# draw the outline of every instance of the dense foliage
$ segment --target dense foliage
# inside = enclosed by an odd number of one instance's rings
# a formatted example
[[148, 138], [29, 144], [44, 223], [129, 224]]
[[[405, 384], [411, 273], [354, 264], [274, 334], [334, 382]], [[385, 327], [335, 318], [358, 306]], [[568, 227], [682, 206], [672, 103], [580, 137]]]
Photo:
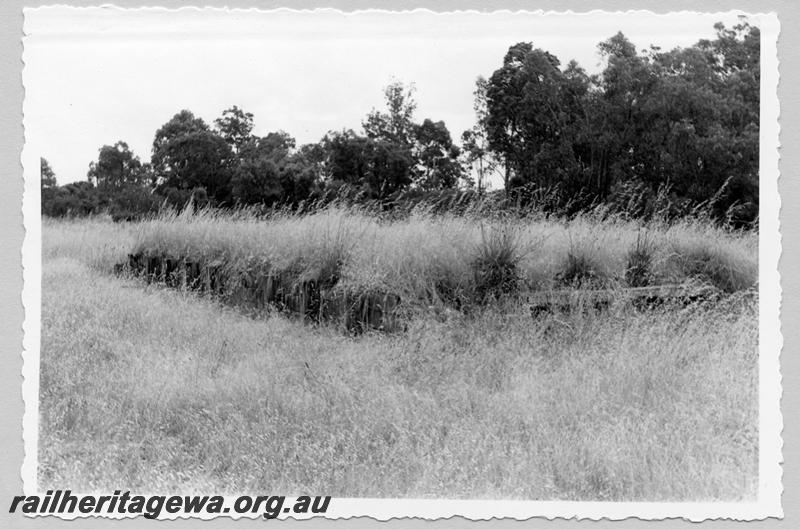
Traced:
[[659, 190], [668, 194], [675, 215], [685, 214], [702, 203], [707, 202], [717, 216], [729, 215], [733, 221], [746, 222], [756, 218], [758, 190], [759, 30], [743, 22], [730, 31], [717, 24], [718, 38], [714, 41], [701, 41], [691, 48], [662, 52], [656, 48], [640, 54], [621, 32], [598, 46], [608, 65], [600, 76], [589, 76], [573, 61], [562, 70], [556, 57], [525, 42], [510, 47], [502, 66], [487, 80], [485, 92], [487, 115], [484, 121], [490, 149], [501, 161], [507, 173], [506, 190], [522, 194], [541, 189], [558, 190], [562, 208], [569, 199], [577, 209], [600, 201], [642, 215], [655, 207]]
[[759, 92], [759, 30], [744, 21], [730, 29], [717, 23], [717, 38], [665, 52], [655, 47], [640, 52], [621, 32], [597, 46], [606, 66], [599, 75], [589, 75], [573, 60], [564, 66], [556, 56], [525, 41], [509, 47], [500, 67], [487, 78], [478, 77], [475, 93], [476, 125], [460, 135], [461, 147], [455, 143], [443, 120], [415, 120], [414, 86], [394, 81], [385, 88], [386, 109], [369, 111], [360, 130], [329, 131], [318, 143], [298, 146], [294, 138], [283, 130], [255, 136], [253, 115], [233, 105], [210, 125], [183, 109], [156, 131], [149, 163], [142, 163], [122, 141], [101, 147], [97, 161], [89, 165], [88, 181], [57, 187], [52, 169], [42, 158], [42, 212], [52, 216], [108, 211], [116, 218], [131, 219], [169, 205], [180, 208], [189, 203], [219, 207], [294, 207], [340, 199], [391, 208], [427, 200], [444, 205], [484, 202], [486, 183], [493, 174], [501, 174], [505, 188], [489, 199], [493, 207], [520, 207], [567, 215], [598, 207], [635, 217], [680, 217], [700, 212], [735, 226], [753, 226], [758, 217]]

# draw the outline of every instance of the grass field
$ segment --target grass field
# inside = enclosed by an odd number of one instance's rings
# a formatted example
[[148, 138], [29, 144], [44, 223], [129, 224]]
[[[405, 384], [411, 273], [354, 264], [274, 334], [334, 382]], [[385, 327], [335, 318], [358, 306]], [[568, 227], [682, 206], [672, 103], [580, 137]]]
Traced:
[[[162, 218], [137, 224], [115, 224], [104, 220], [44, 221], [39, 472], [41, 488], [112, 490], [311, 494], [357, 497], [418, 497], [656, 501], [738, 500], [755, 498], [758, 476], [757, 303], [750, 291], [757, 278], [757, 234], [731, 234], [697, 223], [642, 228], [631, 222], [581, 219], [568, 223], [547, 220], [495, 222], [421, 216], [387, 224], [357, 212], [333, 210], [301, 218], [285, 215], [264, 223], [246, 215], [235, 219], [208, 214]], [[243, 263], [314, 267], [334, 259], [342, 282], [393, 289], [412, 307], [406, 332], [349, 335], [327, 325], [311, 325], [277, 313], [253, 315], [209, 297], [112, 275], [113, 267], [133, 251], [158, 252]], [[577, 278], [613, 287], [625, 284], [627, 271], [643, 246], [648, 276], [655, 282], [705, 281], [730, 294], [719, 302], [641, 312], [621, 305], [600, 313], [549, 314], [534, 321], [524, 307], [524, 297], [482, 305], [479, 310], [455, 311], [440, 299], [443, 280], [472, 300], [480, 289], [482, 255], [514, 262], [520, 292], [551, 288]]]

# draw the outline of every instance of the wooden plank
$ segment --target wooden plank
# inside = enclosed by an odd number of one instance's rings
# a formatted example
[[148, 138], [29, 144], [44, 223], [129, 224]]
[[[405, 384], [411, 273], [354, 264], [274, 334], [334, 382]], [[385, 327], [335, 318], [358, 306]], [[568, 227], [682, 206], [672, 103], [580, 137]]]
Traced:
[[535, 314], [551, 310], [583, 305], [604, 308], [615, 302], [629, 302], [646, 301], [656, 303], [678, 299], [684, 299], [688, 301], [695, 301], [714, 294], [718, 291], [711, 286], [693, 286], [674, 284], [663, 285], [612, 289], [563, 289], [533, 293], [528, 298], [531, 310]]

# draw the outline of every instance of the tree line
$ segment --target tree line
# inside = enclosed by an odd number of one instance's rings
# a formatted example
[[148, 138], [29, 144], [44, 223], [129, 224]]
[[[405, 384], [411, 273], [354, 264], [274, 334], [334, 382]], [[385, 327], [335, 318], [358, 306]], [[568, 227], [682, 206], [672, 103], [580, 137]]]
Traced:
[[155, 132], [150, 160], [142, 163], [123, 140], [100, 148], [98, 159], [90, 164], [86, 181], [57, 186], [52, 168], [42, 159], [42, 213], [53, 216], [89, 214], [104, 211], [120, 219], [135, 218], [168, 205], [180, 208], [191, 202], [216, 208], [294, 206], [340, 199], [392, 207], [404, 201], [446, 196], [472, 201], [486, 200], [486, 181], [502, 179], [503, 189], [488, 193], [499, 207], [531, 207], [565, 215], [599, 207], [637, 217], [689, 215], [701, 209], [713, 217], [742, 227], [756, 222], [758, 215], [760, 32], [743, 19], [731, 29], [716, 23], [716, 38], [701, 40], [691, 47], [663, 51], [656, 47], [640, 51], [620, 32], [597, 46], [606, 66], [599, 74], [590, 75], [573, 60], [563, 66], [557, 57], [524, 41], [510, 47], [492, 76], [477, 78], [474, 93], [475, 126], [463, 132], [457, 145], [444, 122], [428, 118], [416, 120], [415, 86], [392, 81], [384, 90], [386, 107], [368, 112], [360, 130], [329, 131], [319, 142], [298, 146], [293, 136], [281, 130], [255, 136], [253, 115], [233, 105], [211, 124], [183, 109]]

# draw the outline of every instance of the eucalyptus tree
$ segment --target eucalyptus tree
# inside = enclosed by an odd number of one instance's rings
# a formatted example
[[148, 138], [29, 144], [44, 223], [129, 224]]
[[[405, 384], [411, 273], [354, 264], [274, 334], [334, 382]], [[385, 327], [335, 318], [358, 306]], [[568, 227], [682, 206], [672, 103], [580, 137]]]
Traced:
[[40, 160], [41, 189], [47, 189], [52, 188], [57, 186], [56, 176], [48, 161], [47, 161], [43, 156]]
[[581, 94], [568, 89], [570, 79], [561, 71], [559, 59], [545, 50], [534, 49], [532, 43], [519, 43], [509, 48], [504, 58], [502, 67], [495, 71], [489, 79], [486, 89], [487, 117], [484, 123], [490, 147], [503, 161], [505, 168], [505, 181], [507, 189], [531, 184], [538, 187], [549, 187], [554, 185], [577, 166], [573, 149], [573, 131]]
[[173, 188], [178, 190], [189, 191], [199, 188], [204, 189], [215, 204], [229, 203], [231, 196], [231, 176], [235, 161], [235, 156], [231, 146], [201, 119], [196, 117], [189, 110], [182, 110], [156, 132], [153, 144], [152, 165], [160, 189]]

